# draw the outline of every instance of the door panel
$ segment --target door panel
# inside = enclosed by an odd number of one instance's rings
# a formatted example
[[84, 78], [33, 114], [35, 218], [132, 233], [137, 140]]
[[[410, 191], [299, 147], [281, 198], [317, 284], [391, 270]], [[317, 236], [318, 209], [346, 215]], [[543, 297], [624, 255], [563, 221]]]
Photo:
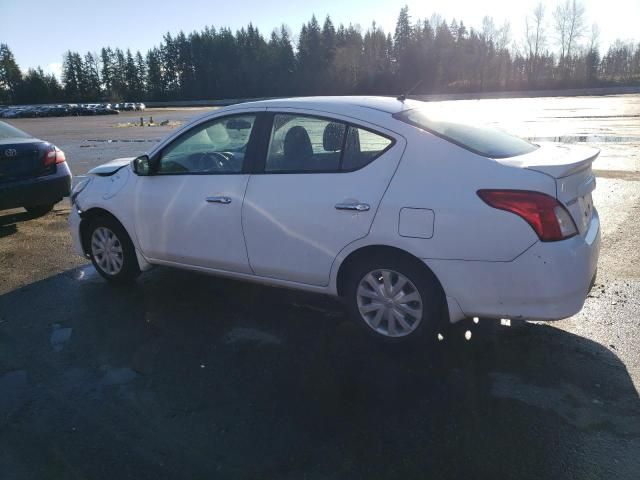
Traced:
[[[352, 172], [316, 173], [269, 173], [252, 175], [248, 184], [243, 207], [243, 228], [251, 267], [257, 275], [319, 286], [328, 284], [332, 263], [339, 252], [348, 244], [367, 235], [382, 196], [396, 168], [404, 149], [404, 138], [394, 137], [397, 142], [364, 168]], [[326, 155], [313, 139], [322, 137], [311, 132], [312, 153], [306, 148], [289, 147], [289, 151], [300, 152], [308, 158], [305, 162], [321, 164]], [[326, 136], [325, 149], [331, 150], [337, 142]], [[307, 136], [297, 130], [289, 137], [303, 138], [303, 142], [307, 142]], [[286, 144], [297, 140], [281, 135], [286, 150]], [[327, 131], [332, 134], [340, 130], [330, 125]], [[371, 154], [363, 145], [363, 156]], [[276, 153], [287, 158], [287, 151]], [[285, 160], [282, 165], [290, 164], [290, 160]], [[278, 134], [272, 134], [272, 138], [278, 138]]]
[[[141, 177], [136, 184], [134, 209], [136, 217], [136, 231], [141, 248], [147, 258], [250, 274], [240, 219], [243, 198], [249, 175], [235, 175], [176, 175]], [[222, 197], [230, 199], [230, 203], [216, 203], [207, 201], [207, 197]]]
[[154, 159], [154, 175], [140, 177], [135, 186], [134, 208], [136, 219], [136, 232], [142, 250], [147, 258], [242, 273], [251, 273], [246, 252], [241, 221], [243, 199], [249, 177], [247, 167], [254, 157], [256, 113], [243, 113], [216, 118], [203, 122], [186, 131], [165, 147]]

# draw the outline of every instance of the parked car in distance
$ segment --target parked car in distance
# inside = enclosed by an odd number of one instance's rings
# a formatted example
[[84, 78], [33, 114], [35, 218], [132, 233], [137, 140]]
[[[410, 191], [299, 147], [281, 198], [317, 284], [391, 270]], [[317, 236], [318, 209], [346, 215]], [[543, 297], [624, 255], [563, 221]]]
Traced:
[[23, 207], [29, 212], [35, 215], [41, 215], [51, 210], [55, 204], [70, 194], [71, 173], [67, 165], [64, 153], [60, 149], [48, 142], [37, 139], [26, 133], [0, 120], [0, 210], [14, 208]]
[[95, 169], [72, 192], [73, 207], [69, 221], [76, 252], [89, 258], [102, 277], [114, 282], [128, 281], [153, 265], [164, 265], [343, 297], [354, 318], [370, 333], [387, 342], [432, 337], [443, 321], [454, 323], [466, 317], [512, 318], [554, 321], [579, 312], [595, 276], [600, 244], [599, 218], [590, 195], [596, 185], [591, 166], [599, 151], [581, 146], [536, 145], [491, 128], [470, 125], [432, 115], [428, 103], [380, 97], [321, 97], [262, 101], [234, 105], [206, 114], [172, 134], [145, 156], [117, 159]]
[[2, 106], [0, 109], [0, 118], [26, 118], [49, 117], [72, 116], [99, 115], [119, 114], [117, 103], [115, 108], [109, 103], [91, 103], [89, 104], [69, 104], [47, 105], [36, 105], [30, 106], [26, 105], [16, 106]]

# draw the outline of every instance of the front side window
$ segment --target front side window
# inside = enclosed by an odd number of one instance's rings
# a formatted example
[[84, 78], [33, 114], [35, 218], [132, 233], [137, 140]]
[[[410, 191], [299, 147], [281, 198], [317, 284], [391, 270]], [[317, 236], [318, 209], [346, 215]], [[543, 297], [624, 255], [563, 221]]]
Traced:
[[355, 127], [342, 122], [329, 119], [303, 115], [285, 114], [276, 114], [274, 118], [265, 170], [270, 173], [305, 172], [335, 172], [356, 170], [366, 165], [386, 150], [392, 143], [391, 139], [364, 129]]
[[237, 115], [222, 118], [197, 126], [176, 140], [162, 151], [157, 174], [190, 174], [242, 173], [247, 148], [256, 119], [256, 115]]

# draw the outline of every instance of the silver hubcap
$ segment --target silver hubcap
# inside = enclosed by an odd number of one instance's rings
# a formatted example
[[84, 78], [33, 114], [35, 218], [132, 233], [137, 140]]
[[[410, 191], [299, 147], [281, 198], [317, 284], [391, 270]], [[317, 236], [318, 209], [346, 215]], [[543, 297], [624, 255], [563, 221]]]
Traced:
[[401, 337], [412, 333], [419, 325], [422, 319], [423, 311], [422, 299], [416, 286], [405, 276], [395, 271], [382, 269], [372, 271], [365, 275], [359, 283], [357, 291], [357, 302], [359, 311], [366, 324], [380, 334], [390, 337]]
[[91, 239], [91, 246], [92, 254], [96, 262], [104, 272], [110, 275], [116, 275], [121, 271], [123, 264], [123, 251], [121, 242], [115, 234], [109, 229], [105, 227], [99, 227], [93, 231]]

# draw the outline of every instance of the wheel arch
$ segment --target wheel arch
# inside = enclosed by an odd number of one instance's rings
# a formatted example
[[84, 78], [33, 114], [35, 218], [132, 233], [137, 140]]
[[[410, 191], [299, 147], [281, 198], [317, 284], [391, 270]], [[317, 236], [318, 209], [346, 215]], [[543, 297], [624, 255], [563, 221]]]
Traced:
[[85, 254], [89, 254], [89, 248], [87, 235], [87, 231], [92, 219], [99, 217], [109, 217], [118, 223], [127, 233], [133, 242], [133, 237], [121, 221], [111, 212], [103, 208], [97, 207], [93, 207], [83, 212], [81, 216], [81, 220], [79, 228], [82, 247]]
[[141, 271], [149, 270], [152, 266], [149, 262], [143, 255], [138, 247], [136, 238], [119, 218], [111, 212], [101, 207], [92, 207], [83, 212], [81, 216], [81, 221], [79, 227], [80, 239], [83, 251], [86, 257], [89, 255], [89, 249], [87, 231], [92, 219], [99, 217], [107, 217], [112, 219], [120, 225], [129, 237], [135, 251], [139, 267]]
[[382, 254], [392, 256], [397, 256], [407, 258], [419, 265], [427, 274], [433, 278], [439, 289], [439, 293], [442, 295], [442, 299], [446, 301], [445, 291], [440, 281], [431, 268], [421, 259], [409, 252], [403, 249], [386, 245], [370, 245], [362, 246], [349, 253], [340, 264], [336, 276], [336, 289], [338, 296], [342, 297], [344, 294], [346, 275], [351, 265], [364, 258], [370, 257]]

